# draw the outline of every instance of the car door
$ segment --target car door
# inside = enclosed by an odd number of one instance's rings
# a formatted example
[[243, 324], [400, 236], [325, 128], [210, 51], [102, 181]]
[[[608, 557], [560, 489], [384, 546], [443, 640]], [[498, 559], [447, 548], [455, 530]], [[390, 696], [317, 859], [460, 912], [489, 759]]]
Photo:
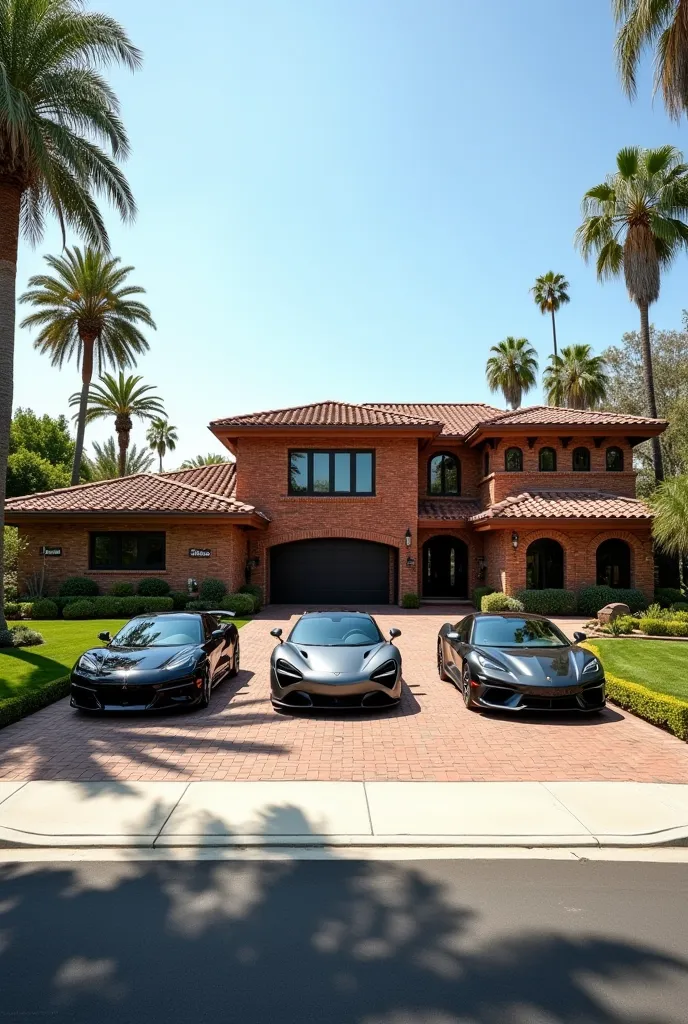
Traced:
[[453, 628], [453, 632], [458, 634], [458, 639], [448, 641], [450, 647], [451, 661], [449, 666], [451, 675], [456, 679], [460, 679], [464, 661], [469, 645], [473, 621], [473, 616], [469, 615], [457, 623]]
[[219, 624], [215, 618], [209, 615], [203, 615], [202, 617], [204, 636], [204, 645], [208, 658], [210, 669], [211, 680], [214, 685], [218, 681], [222, 673], [220, 663], [224, 641], [221, 639], [213, 638], [212, 633], [219, 628]]

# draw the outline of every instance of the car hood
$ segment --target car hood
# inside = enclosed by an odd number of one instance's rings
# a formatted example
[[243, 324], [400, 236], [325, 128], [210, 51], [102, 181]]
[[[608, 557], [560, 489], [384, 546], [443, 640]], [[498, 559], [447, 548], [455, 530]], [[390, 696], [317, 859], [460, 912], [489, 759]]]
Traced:
[[85, 653], [88, 659], [93, 661], [97, 667], [95, 672], [88, 673], [99, 676], [107, 676], [129, 672], [147, 672], [163, 669], [172, 659], [185, 654], [192, 656], [200, 653], [200, 648], [196, 645], [188, 645], [183, 647], [175, 646], [158, 646], [146, 648], [94, 648]]
[[303, 672], [338, 672], [347, 676], [367, 671], [372, 666], [377, 667], [389, 658], [397, 656], [397, 649], [391, 644], [382, 641], [360, 646], [311, 646], [289, 643], [280, 644], [275, 652], [277, 657], [286, 658]]
[[[595, 658], [591, 653], [577, 646], [552, 649], [534, 648], [476, 648], [485, 658], [501, 666], [520, 681], [529, 684], [540, 684], [549, 686], [570, 685], [581, 681], [585, 664]], [[586, 675], [586, 679], [596, 679], [596, 673], [591, 672]]]

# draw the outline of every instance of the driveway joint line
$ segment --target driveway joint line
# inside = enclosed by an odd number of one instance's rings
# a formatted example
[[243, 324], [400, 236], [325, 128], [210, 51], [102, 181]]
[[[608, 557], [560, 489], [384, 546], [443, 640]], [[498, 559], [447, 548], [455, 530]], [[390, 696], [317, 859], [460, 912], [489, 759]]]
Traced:
[[373, 825], [372, 816], [369, 803], [367, 791], [367, 785], [364, 780], [362, 783], [365, 800], [369, 823], [370, 825], [371, 836], [376, 835], [375, 830]]
[[188, 781], [183, 790], [167, 815], [158, 832], [153, 838], [150, 846], [153, 847], [162, 834], [172, 815], [185, 795], [192, 782]]
[[9, 793], [4, 797], [0, 801], [0, 805], [7, 801], [9, 799], [14, 796], [27, 786], [30, 780], [24, 780], [18, 788]]
[[540, 782], [539, 785], [544, 788], [557, 803], [569, 814], [576, 819], [587, 834], [594, 840], [598, 847], [602, 846], [598, 835], [595, 835], [581, 820], [549, 787], [547, 782]]

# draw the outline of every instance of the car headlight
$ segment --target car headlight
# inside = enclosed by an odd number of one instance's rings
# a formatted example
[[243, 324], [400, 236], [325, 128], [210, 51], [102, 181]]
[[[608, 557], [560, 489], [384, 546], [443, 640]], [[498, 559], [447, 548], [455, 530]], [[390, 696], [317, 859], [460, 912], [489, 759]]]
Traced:
[[396, 681], [398, 670], [397, 662], [390, 658], [379, 668], [372, 673], [370, 677], [372, 681], [375, 681], [387, 686], [393, 687]]
[[592, 660], [588, 661], [585, 665], [583, 669], [583, 674], [588, 674], [600, 672], [603, 670], [597, 658], [593, 658]]
[[476, 656], [481, 668], [485, 671], [499, 672], [504, 673], [508, 671], [503, 666], [481, 653], [477, 653]]
[[182, 651], [173, 656], [171, 660], [165, 665], [166, 670], [171, 670], [187, 668], [191, 669], [195, 666], [197, 658], [195, 652]]
[[303, 675], [300, 670], [295, 667], [285, 660], [280, 658], [276, 660], [275, 668], [278, 680], [282, 686], [286, 686], [303, 679]]
[[98, 670], [98, 664], [93, 655], [86, 653], [80, 657], [76, 665], [76, 670], [79, 671], [89, 673], [96, 673]]

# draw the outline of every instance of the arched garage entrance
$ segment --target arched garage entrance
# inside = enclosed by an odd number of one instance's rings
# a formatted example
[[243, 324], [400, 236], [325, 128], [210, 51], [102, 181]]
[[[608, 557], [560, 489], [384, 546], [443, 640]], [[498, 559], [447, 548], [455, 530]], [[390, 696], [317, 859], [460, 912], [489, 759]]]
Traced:
[[270, 554], [270, 602], [275, 603], [337, 605], [386, 604], [390, 603], [390, 578], [396, 579], [396, 550], [384, 544], [354, 539], [328, 538], [298, 541], [274, 546]]

